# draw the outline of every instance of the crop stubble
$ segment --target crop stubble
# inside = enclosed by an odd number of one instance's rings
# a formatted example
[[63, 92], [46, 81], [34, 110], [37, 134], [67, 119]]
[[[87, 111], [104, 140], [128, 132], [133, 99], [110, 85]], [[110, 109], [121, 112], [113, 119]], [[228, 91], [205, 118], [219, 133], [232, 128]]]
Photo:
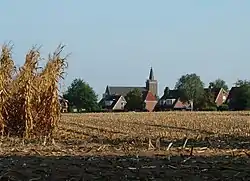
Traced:
[[[42, 141], [30, 140], [26, 140], [25, 143], [20, 143], [20, 139], [6, 138], [2, 141], [1, 151], [2, 155], [11, 157], [3, 157], [1, 162], [5, 165], [4, 169], [5, 177], [19, 173], [16, 177], [45, 179], [56, 180], [64, 180], [67, 178], [81, 179], [79, 178], [118, 180], [140, 180], [138, 178], [152, 180], [208, 180], [232, 180], [233, 178], [237, 180], [248, 180], [250, 175], [249, 164], [250, 164], [249, 155], [250, 142], [249, 138], [250, 114], [247, 112], [192, 112], [136, 113], [99, 113], [77, 114], [63, 114], [62, 119], [59, 124], [57, 135], [55, 135], [56, 145], [42, 145]], [[32, 173], [28, 172], [24, 172], [24, 168], [32, 170]], [[8, 163], [12, 169], [12, 173], [7, 168]], [[25, 164], [25, 167], [20, 166]]]

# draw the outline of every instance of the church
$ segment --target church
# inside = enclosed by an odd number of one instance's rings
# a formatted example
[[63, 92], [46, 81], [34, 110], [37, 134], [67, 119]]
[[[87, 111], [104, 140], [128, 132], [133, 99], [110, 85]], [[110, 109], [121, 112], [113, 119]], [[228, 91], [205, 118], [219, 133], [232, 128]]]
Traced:
[[151, 66], [148, 79], [147, 78], [145, 87], [139, 87], [141, 86], [136, 87], [130, 86], [129, 87], [125, 86], [109, 86], [108, 84], [103, 95], [103, 97], [100, 102], [100, 106], [101, 104], [104, 110], [105, 109], [111, 111], [120, 111], [124, 110], [126, 103], [125, 96], [131, 91], [135, 89], [138, 89], [142, 94], [142, 98], [145, 104], [145, 110], [150, 112], [154, 110], [154, 108], [157, 103], [158, 99], [157, 100], [158, 94], [158, 81], [157, 81], [154, 76], [153, 69]]

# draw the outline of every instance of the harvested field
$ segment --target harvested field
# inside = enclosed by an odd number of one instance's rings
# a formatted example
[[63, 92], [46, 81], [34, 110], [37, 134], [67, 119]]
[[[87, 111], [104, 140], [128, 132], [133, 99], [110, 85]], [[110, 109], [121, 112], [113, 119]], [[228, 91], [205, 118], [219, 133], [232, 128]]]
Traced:
[[132, 113], [113, 113], [63, 114], [55, 139], [55, 145], [49, 143], [43, 145], [45, 139], [37, 140], [21, 140], [17, 138], [3, 138], [1, 142], [0, 156], [1, 180], [6, 180], [12, 176], [14, 180], [66, 180], [72, 178], [72, 180], [250, 180], [250, 112], [175, 112], [153, 113]]

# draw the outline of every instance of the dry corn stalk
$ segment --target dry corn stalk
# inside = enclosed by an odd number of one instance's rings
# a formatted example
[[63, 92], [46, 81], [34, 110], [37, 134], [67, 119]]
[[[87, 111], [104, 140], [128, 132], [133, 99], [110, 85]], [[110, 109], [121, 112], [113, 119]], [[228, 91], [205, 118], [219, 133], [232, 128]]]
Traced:
[[60, 54], [65, 46], [59, 46], [52, 56], [49, 56], [47, 64], [44, 69], [39, 69], [38, 65], [40, 58], [39, 49], [33, 48], [27, 53], [24, 65], [16, 73], [15, 70], [14, 63], [11, 58], [11, 49], [7, 46], [3, 46], [1, 55], [0, 66], [0, 122], [2, 133], [6, 133], [12, 135], [23, 136], [27, 138], [35, 136], [51, 136], [56, 128], [60, 117], [60, 113], [59, 92], [58, 87], [60, 78], [62, 78], [62, 74], [67, 65], [65, 61], [67, 59], [61, 57]]
[[2, 135], [3, 137], [5, 125], [5, 119], [3, 116], [3, 112], [7, 117], [7, 111], [8, 103], [7, 101], [10, 96], [10, 90], [9, 92], [10, 85], [12, 82], [12, 77], [14, 73], [14, 69], [15, 69], [11, 54], [12, 47], [7, 46], [9, 45], [4, 44], [2, 47], [1, 51], [0, 62], [0, 126]]

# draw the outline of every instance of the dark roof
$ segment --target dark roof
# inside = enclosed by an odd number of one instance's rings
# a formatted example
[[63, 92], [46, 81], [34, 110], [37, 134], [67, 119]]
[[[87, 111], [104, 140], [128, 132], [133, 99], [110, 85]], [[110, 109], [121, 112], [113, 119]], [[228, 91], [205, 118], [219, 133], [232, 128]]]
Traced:
[[149, 80], [154, 80], [153, 68], [151, 67], [149, 76]]
[[[166, 98], [167, 99], [176, 99], [180, 97], [178, 90], [174, 89], [175, 90], [169, 90], [169, 94]], [[166, 96], [164, 95], [159, 99], [163, 100], [161, 99], [166, 99], [164, 97]]]
[[166, 98], [164, 94], [160, 99], [161, 100], [172, 99], [176, 99], [173, 103], [172, 105], [164, 105], [164, 106], [159, 104], [160, 102], [159, 100], [156, 106], [156, 107], [160, 108], [158, 107], [164, 108], [162, 107], [167, 108], [173, 108], [176, 103], [180, 97], [179, 91], [175, 89], [173, 90], [169, 90], [168, 96]]
[[240, 88], [238, 87], [232, 87], [229, 92], [228, 97], [227, 95], [227, 100], [233, 98], [236, 93], [236, 90]]
[[111, 95], [115, 95], [115, 94], [124, 96], [125, 97], [128, 93], [136, 88], [140, 90], [141, 92], [146, 91], [146, 88], [144, 87], [131, 87], [115, 86], [108, 86], [108, 87], [110, 94]]

